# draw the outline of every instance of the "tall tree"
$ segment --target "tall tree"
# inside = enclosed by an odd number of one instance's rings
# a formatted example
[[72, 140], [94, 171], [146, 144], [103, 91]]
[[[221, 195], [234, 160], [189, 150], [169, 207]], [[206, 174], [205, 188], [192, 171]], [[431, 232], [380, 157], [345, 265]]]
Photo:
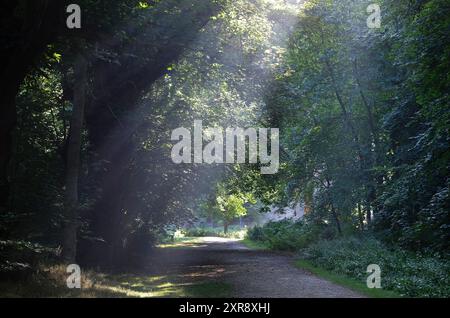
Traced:
[[82, 141], [82, 137], [88, 80], [87, 72], [88, 66], [86, 58], [80, 54], [74, 66], [74, 88], [73, 107], [70, 122], [70, 126], [66, 149], [65, 189], [64, 201], [65, 207], [65, 217], [63, 237], [62, 252], [63, 259], [68, 262], [74, 262], [76, 257], [77, 237], [80, 222], [79, 217], [79, 190], [80, 160], [80, 156]]

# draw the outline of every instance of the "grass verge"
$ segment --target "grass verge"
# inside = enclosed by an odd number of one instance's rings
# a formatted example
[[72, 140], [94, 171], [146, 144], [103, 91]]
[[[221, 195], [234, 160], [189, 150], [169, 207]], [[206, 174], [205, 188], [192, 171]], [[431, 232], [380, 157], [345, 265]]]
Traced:
[[374, 298], [401, 298], [401, 296], [395, 292], [382, 289], [370, 289], [363, 283], [357, 280], [350, 278], [346, 276], [340, 275], [312, 265], [309, 261], [305, 260], [298, 260], [294, 263], [297, 267], [308, 271], [319, 277], [323, 278], [334, 283], [348, 288], [352, 290], [360, 293], [367, 297]]

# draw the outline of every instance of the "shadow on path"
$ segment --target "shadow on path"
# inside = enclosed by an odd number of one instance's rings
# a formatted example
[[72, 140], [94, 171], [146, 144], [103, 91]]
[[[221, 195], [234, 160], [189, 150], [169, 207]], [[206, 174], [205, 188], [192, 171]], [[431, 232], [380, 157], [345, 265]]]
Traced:
[[307, 271], [295, 267], [291, 256], [268, 251], [252, 250], [242, 245], [238, 240], [210, 237], [205, 237], [183, 242], [163, 245], [156, 250], [148, 267], [145, 276], [126, 274], [117, 277], [118, 283], [122, 286], [140, 293], [147, 293], [153, 297], [245, 297], [249, 298], [258, 297], [308, 298], [325, 297], [363, 297], [358, 293], [315, 276]]

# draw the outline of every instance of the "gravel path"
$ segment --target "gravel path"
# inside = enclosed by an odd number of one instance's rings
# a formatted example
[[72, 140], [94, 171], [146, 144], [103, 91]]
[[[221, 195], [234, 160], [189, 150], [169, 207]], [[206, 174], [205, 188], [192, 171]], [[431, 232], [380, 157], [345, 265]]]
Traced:
[[200, 281], [218, 281], [227, 283], [232, 285], [234, 292], [233, 297], [256, 298], [348, 298], [363, 297], [358, 293], [315, 276], [308, 272], [294, 266], [292, 256], [268, 251], [253, 250], [246, 247], [236, 240], [210, 237], [212, 238], [202, 238], [192, 243], [180, 245], [172, 248], [165, 248], [158, 250], [158, 256], [153, 264], [160, 274], [176, 276], [179, 282], [187, 284]]

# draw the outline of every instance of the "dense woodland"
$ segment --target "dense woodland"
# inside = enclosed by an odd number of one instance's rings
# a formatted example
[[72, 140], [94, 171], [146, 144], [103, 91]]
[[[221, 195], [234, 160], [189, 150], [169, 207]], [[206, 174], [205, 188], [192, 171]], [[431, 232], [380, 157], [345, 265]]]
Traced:
[[[312, 0], [308, 1], [222, 0], [77, 1], [81, 8], [82, 29], [69, 29], [66, 25], [68, 1], [36, 0], [32, 1], [3, 1], [0, 5], [0, 269], [2, 273], [30, 272], [43, 262], [75, 263], [107, 270], [136, 266], [151, 255], [151, 247], [176, 229], [193, 225], [199, 217], [220, 219], [225, 229], [238, 217], [284, 207], [302, 204], [307, 212], [300, 233], [302, 244], [351, 237], [374, 237], [383, 244], [448, 262], [450, 250], [450, 2], [446, 0], [378, 0], [382, 13], [381, 27], [373, 29], [367, 27], [367, 0]], [[276, 127], [280, 129], [280, 172], [262, 176], [258, 165], [174, 164], [171, 159], [171, 131], [178, 127], [190, 127], [197, 118], [210, 127]]]

